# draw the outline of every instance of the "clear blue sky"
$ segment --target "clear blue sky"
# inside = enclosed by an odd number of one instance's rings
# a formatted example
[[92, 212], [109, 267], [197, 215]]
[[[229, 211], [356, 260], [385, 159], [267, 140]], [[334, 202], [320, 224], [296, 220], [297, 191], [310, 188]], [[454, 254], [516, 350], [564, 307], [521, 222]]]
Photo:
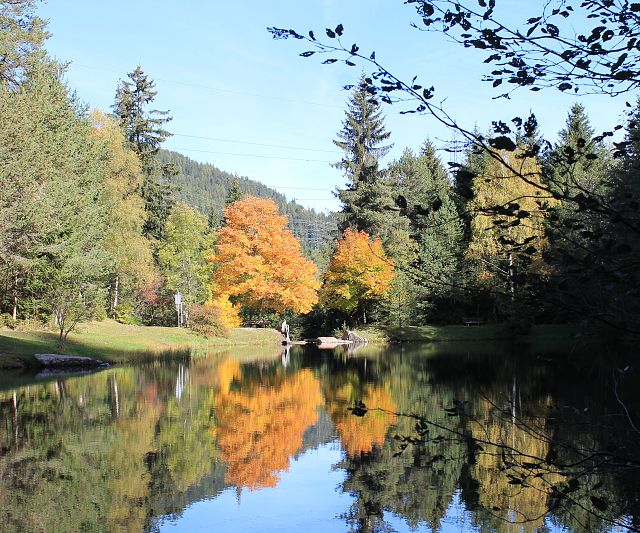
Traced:
[[[417, 73], [424, 86], [435, 85], [438, 100], [446, 99], [445, 107], [464, 127], [486, 129], [494, 119], [506, 120], [535, 111], [545, 136], [553, 140], [575, 98], [555, 91], [519, 92], [510, 100], [491, 100], [498, 93], [480, 80], [485, 69], [483, 53], [463, 49], [439, 34], [429, 34], [409, 28], [415, 12], [400, 0], [282, 0], [262, 1], [184, 0], [178, 3], [165, 0], [108, 1], [90, 0], [50, 0], [38, 10], [48, 21], [52, 36], [46, 47], [58, 59], [71, 62], [66, 79], [79, 98], [94, 107], [109, 111], [118, 81], [139, 64], [156, 81], [158, 109], [170, 109], [173, 119], [168, 128], [176, 135], [164, 145], [196, 160], [213, 163], [221, 169], [258, 180], [309, 207], [321, 210], [339, 208], [330, 191], [344, 184], [342, 173], [329, 165], [341, 157], [332, 141], [341, 126], [348, 94], [341, 86], [356, 82], [362, 68], [322, 64], [315, 56], [305, 60], [297, 55], [308, 48], [296, 41], [274, 41], [265, 29], [269, 26], [288, 27], [301, 31], [322, 29], [344, 23], [348, 43], [357, 42], [362, 51], [376, 50], [377, 58], [392, 71], [410, 80]], [[428, 117], [399, 115], [397, 107], [386, 108], [386, 122], [394, 147], [385, 161], [399, 157], [404, 147], [418, 148], [427, 136], [441, 147], [453, 136]], [[612, 127], [620, 118], [625, 100], [599, 96], [582, 99], [598, 132]], [[505, 17], [521, 21], [535, 14], [541, 2], [532, 0], [498, 0]]]

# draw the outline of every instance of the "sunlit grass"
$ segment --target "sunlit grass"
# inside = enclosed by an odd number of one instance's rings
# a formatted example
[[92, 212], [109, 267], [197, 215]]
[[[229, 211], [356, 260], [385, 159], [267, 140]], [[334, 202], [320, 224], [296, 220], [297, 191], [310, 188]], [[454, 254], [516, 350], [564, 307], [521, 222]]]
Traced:
[[[149, 358], [155, 354], [159, 356], [173, 352], [190, 351], [196, 353], [208, 353], [229, 346], [256, 345], [279, 345], [281, 336], [276, 330], [247, 328], [231, 329], [223, 336], [208, 339], [185, 329], [166, 327], [124, 325], [110, 319], [81, 325], [78, 330], [70, 333], [64, 353], [68, 355], [78, 355], [92, 357], [112, 362], [132, 362]], [[59, 353], [57, 346], [57, 335], [53, 332], [33, 330], [12, 330], [4, 328], [0, 330], [0, 353], [9, 358], [15, 355], [30, 363], [35, 353]]]

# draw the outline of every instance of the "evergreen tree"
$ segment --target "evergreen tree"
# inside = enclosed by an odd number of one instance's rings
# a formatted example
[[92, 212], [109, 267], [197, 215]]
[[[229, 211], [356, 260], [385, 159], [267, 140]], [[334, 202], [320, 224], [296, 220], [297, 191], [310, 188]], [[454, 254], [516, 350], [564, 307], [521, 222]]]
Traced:
[[594, 140], [594, 133], [583, 105], [576, 103], [570, 108], [565, 127], [559, 133], [559, 139], [548, 159], [549, 172], [546, 178], [552, 191], [562, 198], [567, 199], [571, 196], [581, 192], [596, 195], [602, 194], [608, 165], [610, 167], [610, 158], [606, 148], [601, 141]]
[[143, 174], [142, 195], [145, 200], [145, 209], [147, 213], [147, 219], [144, 226], [144, 234], [158, 239], [162, 237], [166, 220], [172, 208], [171, 189], [167, 182], [177, 172], [171, 165], [160, 165], [156, 157], [161, 144], [171, 135], [164, 127], [171, 119], [168, 112], [147, 108], [156, 98], [155, 84], [138, 65], [135, 70], [128, 74], [129, 81], [121, 81], [117, 87], [113, 109], [119, 120], [130, 147], [140, 158]]
[[0, 151], [3, 161], [0, 171], [0, 270], [10, 281], [10, 309], [15, 316], [53, 316], [60, 329], [60, 345], [78, 321], [91, 317], [103, 304], [104, 280], [112, 264], [112, 259], [103, 247], [107, 226], [107, 206], [95, 200], [103, 196], [108, 171], [102, 146], [92, 134], [92, 128], [82, 106], [72, 99], [60, 79], [62, 71], [47, 63], [42, 63], [32, 70], [28, 80], [13, 91], [6, 86], [0, 88], [0, 122], [5, 125], [0, 135]]
[[612, 213], [599, 244], [598, 264], [602, 264], [601, 278], [604, 282], [600, 293], [602, 297], [598, 312], [607, 320], [636, 332], [640, 331], [640, 101], [638, 97], [636, 105], [630, 114], [623, 143], [619, 167], [612, 172], [608, 205]]
[[240, 183], [240, 179], [238, 177], [234, 177], [232, 181], [229, 189], [226, 196], [225, 202], [225, 206], [227, 207], [235, 202], [244, 198], [244, 195], [241, 189]]
[[[406, 149], [400, 159], [389, 167], [390, 183], [399, 193], [398, 202], [401, 208], [401, 219], [406, 219], [411, 242], [403, 247], [405, 255], [391, 254], [399, 269], [395, 282], [396, 286], [406, 295], [405, 306], [406, 321], [423, 322], [437, 301], [453, 295], [453, 286], [459, 282], [464, 230], [463, 222], [458, 213], [452, 185], [432, 143], [426, 140], [418, 156]], [[392, 291], [391, 302], [400, 301], [399, 295]]]
[[601, 242], [607, 231], [607, 221], [601, 209], [584, 209], [576, 199], [585, 198], [596, 200], [604, 205], [607, 201], [612, 163], [609, 153], [601, 141], [596, 140], [584, 107], [577, 103], [570, 108], [565, 127], [559, 133], [559, 139], [546, 161], [545, 180], [550, 191], [559, 200], [559, 204], [551, 210], [546, 226], [550, 245], [546, 257], [554, 269], [553, 286], [556, 290], [547, 289], [547, 294], [565, 317], [567, 309], [575, 308], [581, 316], [591, 315], [592, 304], [585, 305], [590, 299], [599, 309], [603, 303], [600, 287], [604, 271]]
[[336, 194], [342, 203], [340, 231], [349, 228], [366, 232], [371, 235], [382, 236], [389, 217], [389, 209], [393, 207], [392, 192], [379, 170], [379, 160], [391, 149], [390, 145], [382, 145], [391, 135], [385, 129], [383, 117], [378, 101], [369, 93], [366, 81], [363, 76], [353, 91], [338, 138], [333, 143], [345, 152], [343, 159], [334, 166], [343, 170], [348, 181], [345, 188], [337, 190]]
[[46, 21], [36, 16], [34, 10], [37, 0], [2, 0], [0, 6], [0, 84], [5, 84], [10, 88], [15, 90], [38, 64], [43, 55], [42, 48], [44, 42], [49, 36], [46, 30]]

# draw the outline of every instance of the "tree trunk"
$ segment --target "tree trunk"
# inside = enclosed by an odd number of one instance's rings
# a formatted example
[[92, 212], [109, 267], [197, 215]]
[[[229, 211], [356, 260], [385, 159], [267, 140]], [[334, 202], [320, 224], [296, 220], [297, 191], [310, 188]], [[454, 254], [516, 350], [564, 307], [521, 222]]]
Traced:
[[13, 302], [12, 317], [14, 321], [17, 320], [18, 295], [18, 270], [14, 271], [13, 284], [12, 298]]
[[111, 316], [114, 320], [116, 317], [116, 309], [118, 304], [119, 296], [119, 272], [116, 276], [114, 281], [113, 296], [111, 311]]
[[[514, 301], [515, 297], [514, 272], [513, 250], [510, 250], [508, 256], [508, 274], [507, 272], [509, 290], [512, 302]], [[511, 238], [511, 227], [508, 227], [508, 234]]]

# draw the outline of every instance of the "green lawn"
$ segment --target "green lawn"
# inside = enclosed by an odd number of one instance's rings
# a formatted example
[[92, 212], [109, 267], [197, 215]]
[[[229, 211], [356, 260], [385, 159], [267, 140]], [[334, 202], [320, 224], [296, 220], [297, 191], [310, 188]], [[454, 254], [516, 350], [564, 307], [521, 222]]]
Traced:
[[[190, 351], [205, 353], [220, 350], [226, 347], [248, 345], [257, 346], [280, 345], [281, 337], [277, 331], [268, 329], [240, 328], [229, 330], [226, 336], [207, 339], [188, 330], [169, 327], [157, 327], [124, 325], [111, 320], [82, 324], [77, 331], [70, 333], [64, 353], [70, 355], [82, 355], [112, 362], [128, 362]], [[3, 359], [9, 365], [16, 357], [28, 363], [32, 362], [34, 353], [60, 353], [56, 346], [57, 335], [53, 332], [30, 330], [12, 330], [3, 327], [0, 331], [0, 367]]]
[[549, 342], [556, 344], [564, 340], [575, 342], [576, 338], [586, 337], [584, 331], [577, 325], [535, 325], [527, 335], [514, 335], [505, 325], [497, 324], [489, 324], [478, 326], [450, 325], [444, 326], [410, 326], [402, 327], [380, 326], [372, 326], [359, 329], [355, 331], [373, 343], [394, 341], [407, 342], [459, 342], [511, 340], [532, 342], [538, 344]]

